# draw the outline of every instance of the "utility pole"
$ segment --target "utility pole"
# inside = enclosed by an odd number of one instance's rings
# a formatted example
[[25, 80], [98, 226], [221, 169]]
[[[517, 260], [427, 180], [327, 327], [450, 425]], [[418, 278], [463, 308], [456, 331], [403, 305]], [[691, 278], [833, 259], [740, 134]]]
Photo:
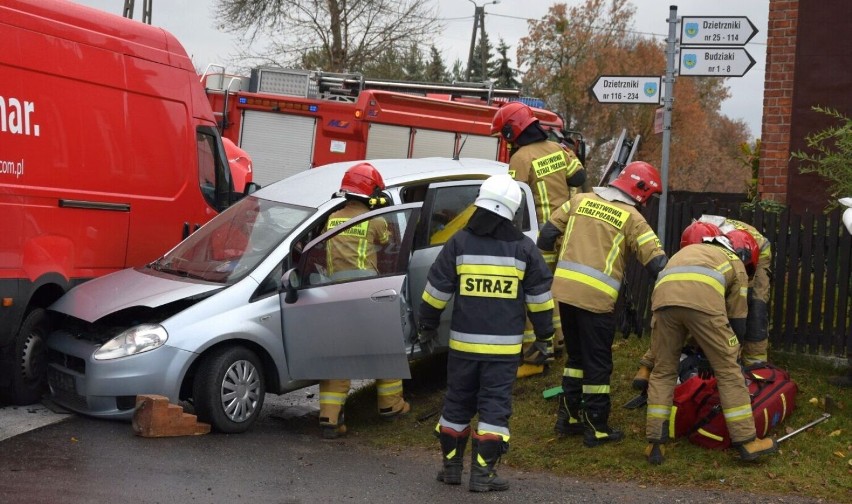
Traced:
[[[151, 25], [152, 7], [152, 0], [143, 0], [142, 22]], [[129, 19], [133, 19], [133, 15], [135, 0], [125, 0], [124, 5], [123, 12], [123, 16]]]
[[480, 55], [481, 71], [484, 81], [487, 74], [486, 64], [487, 54], [487, 49], [485, 46], [485, 32], [484, 25], [485, 5], [494, 4], [498, 4], [500, 0], [493, 0], [480, 6], [475, 3], [474, 0], [468, 0], [475, 5], [475, 14], [466, 72], [465, 80], [470, 81], [476, 37], [477, 27], [480, 31], [480, 39], [481, 51]]

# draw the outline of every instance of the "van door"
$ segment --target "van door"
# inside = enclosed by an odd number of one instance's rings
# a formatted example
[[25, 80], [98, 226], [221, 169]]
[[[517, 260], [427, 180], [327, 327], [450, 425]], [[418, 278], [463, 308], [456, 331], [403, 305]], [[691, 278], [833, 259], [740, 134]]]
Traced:
[[[302, 252], [297, 270], [301, 278], [297, 301], [287, 304], [284, 292], [280, 296], [285, 353], [291, 380], [340, 379], [411, 378], [403, 340], [412, 332], [407, 279], [407, 271], [411, 249], [422, 203], [412, 203], [372, 211], [340, 225], [308, 244]], [[382, 220], [387, 224], [388, 240], [383, 244], [370, 244], [364, 254], [364, 269], [345, 269], [335, 262], [329, 251], [335, 244], [335, 238], [356, 234], [363, 235], [368, 226], [379, 225]]]

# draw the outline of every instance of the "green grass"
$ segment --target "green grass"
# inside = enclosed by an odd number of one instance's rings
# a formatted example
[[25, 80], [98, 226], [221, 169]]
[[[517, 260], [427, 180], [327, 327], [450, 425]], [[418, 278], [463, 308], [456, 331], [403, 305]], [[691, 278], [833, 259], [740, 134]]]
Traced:
[[[597, 479], [604, 473], [608, 479], [649, 485], [694, 486], [717, 490], [738, 490], [761, 494], [792, 494], [843, 502], [852, 502], [852, 389], [840, 389], [827, 383], [828, 376], [844, 372], [807, 356], [770, 353], [774, 363], [789, 370], [799, 387], [795, 411], [773, 434], [777, 437], [819, 418], [823, 412], [821, 401], [828, 393], [834, 399], [835, 409], [830, 419], [782, 443], [779, 452], [756, 463], [739, 462], [733, 451], [715, 451], [699, 448], [682, 438], [667, 446], [666, 461], [662, 466], [649, 466], [644, 457], [645, 409], [627, 410], [620, 406], [635, 395], [630, 385], [639, 358], [649, 343], [649, 338], [623, 340], [619, 336], [613, 348], [615, 368], [612, 379], [613, 408], [610, 423], [626, 432], [626, 439], [618, 443], [591, 449], [582, 446], [582, 437], [558, 438], [553, 433], [556, 403], [542, 398], [542, 391], [560, 384], [561, 366], [554, 367], [547, 375], [519, 380], [514, 389], [511, 448], [501, 462], [519, 469], [549, 472], [558, 475]], [[437, 357], [430, 362], [414, 363], [412, 380], [406, 382], [406, 397], [412, 405], [412, 413], [393, 423], [381, 422], [376, 415], [375, 389], [371, 387], [355, 392], [347, 402], [347, 426], [358, 439], [380, 448], [398, 450], [402, 447], [417, 447], [434, 453], [436, 468], [439, 464], [439, 447], [433, 434], [443, 397], [445, 361]], [[817, 404], [809, 403], [815, 397]]]

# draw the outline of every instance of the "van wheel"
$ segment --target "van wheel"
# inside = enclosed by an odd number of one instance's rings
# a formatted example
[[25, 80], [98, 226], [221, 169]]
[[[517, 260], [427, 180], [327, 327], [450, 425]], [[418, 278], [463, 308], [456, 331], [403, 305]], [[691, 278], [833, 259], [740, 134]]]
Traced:
[[193, 387], [194, 404], [197, 417], [200, 421], [210, 423], [214, 430], [225, 433], [241, 433], [249, 429], [258, 418], [265, 398], [265, 385], [262, 365], [255, 353], [241, 346], [218, 348], [206, 356], [196, 372]]
[[46, 338], [50, 330], [49, 319], [45, 310], [41, 308], [35, 308], [27, 314], [19, 330], [18, 336], [12, 346], [14, 363], [11, 369], [11, 380], [9, 388], [3, 391], [3, 395], [7, 397], [10, 402], [17, 405], [26, 405], [38, 402], [46, 391], [47, 355]]

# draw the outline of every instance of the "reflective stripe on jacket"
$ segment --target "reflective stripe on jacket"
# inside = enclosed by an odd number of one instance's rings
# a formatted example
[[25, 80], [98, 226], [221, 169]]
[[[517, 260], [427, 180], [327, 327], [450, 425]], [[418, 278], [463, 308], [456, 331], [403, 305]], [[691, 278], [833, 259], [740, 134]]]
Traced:
[[747, 302], [748, 278], [742, 261], [733, 253], [718, 245], [710, 244], [693, 244], [682, 249], [672, 256], [659, 275], [652, 294], [652, 311], [669, 306], [686, 307], [712, 315], [726, 315], [730, 319], [746, 318], [748, 309]]
[[528, 237], [515, 241], [502, 241], [472, 234], [467, 228], [457, 233], [446, 243], [429, 272], [419, 311], [420, 324], [429, 327], [437, 327], [441, 312], [455, 295], [450, 334], [450, 351], [466, 357], [485, 360], [516, 360], [521, 350], [526, 314], [532, 321], [537, 336], [543, 339], [553, 335], [552, 315], [554, 303], [550, 293], [552, 276], [541, 254]]
[[[377, 246], [386, 244], [390, 241], [387, 223], [383, 218], [374, 218], [353, 226], [329, 240], [327, 255], [328, 273], [332, 274], [344, 271], [359, 270], [368, 270], [377, 271]], [[358, 201], [350, 200], [345, 207], [331, 214], [326, 225], [327, 231], [369, 211], [365, 204]]]
[[583, 169], [582, 165], [574, 154], [563, 149], [561, 145], [550, 141], [540, 141], [520, 147], [510, 158], [509, 173], [515, 180], [527, 183], [533, 191], [536, 214], [540, 224], [546, 223], [550, 217], [553, 211], [569, 199], [569, 188], [567, 180], [579, 170]]
[[665, 254], [657, 236], [634, 206], [618, 201], [610, 201], [592, 193], [581, 193], [572, 198], [553, 213], [549, 222], [563, 233], [563, 237], [553, 283], [553, 292], [555, 300], [597, 313], [613, 312], [619, 293], [629, 251], [644, 265], [654, 258]]

